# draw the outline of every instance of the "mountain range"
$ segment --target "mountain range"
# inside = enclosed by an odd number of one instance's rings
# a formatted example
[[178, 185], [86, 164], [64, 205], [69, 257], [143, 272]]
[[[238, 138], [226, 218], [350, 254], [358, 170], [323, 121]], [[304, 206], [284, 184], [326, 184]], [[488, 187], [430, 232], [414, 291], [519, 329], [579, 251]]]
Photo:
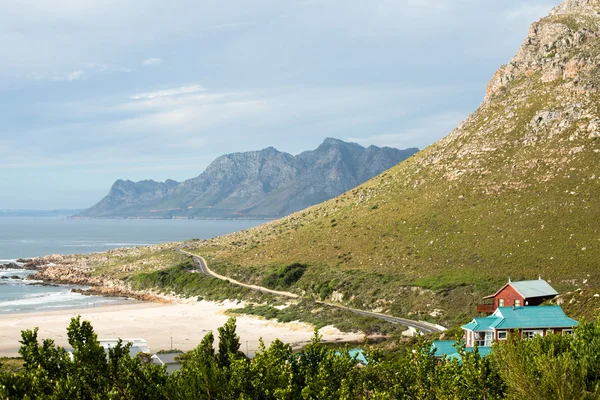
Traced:
[[197, 177], [181, 182], [170, 180], [164, 182], [119, 180], [114, 183], [107, 196], [94, 206], [79, 213], [75, 217], [112, 218], [276, 218], [327, 200], [349, 190], [416, 153], [418, 149], [414, 148], [399, 150], [387, 147], [370, 146], [365, 148], [355, 143], [349, 143], [328, 137], [316, 150], [302, 152], [295, 156], [270, 147], [263, 150], [229, 154], [217, 158]]

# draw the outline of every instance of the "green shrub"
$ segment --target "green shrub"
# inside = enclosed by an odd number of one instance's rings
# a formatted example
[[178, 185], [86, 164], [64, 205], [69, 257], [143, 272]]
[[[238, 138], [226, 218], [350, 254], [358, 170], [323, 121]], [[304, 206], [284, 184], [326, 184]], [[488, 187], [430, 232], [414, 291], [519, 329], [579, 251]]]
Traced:
[[307, 268], [307, 266], [299, 263], [294, 263], [280, 268], [276, 271], [266, 276], [262, 281], [262, 286], [274, 289], [284, 289], [288, 288], [300, 280]]

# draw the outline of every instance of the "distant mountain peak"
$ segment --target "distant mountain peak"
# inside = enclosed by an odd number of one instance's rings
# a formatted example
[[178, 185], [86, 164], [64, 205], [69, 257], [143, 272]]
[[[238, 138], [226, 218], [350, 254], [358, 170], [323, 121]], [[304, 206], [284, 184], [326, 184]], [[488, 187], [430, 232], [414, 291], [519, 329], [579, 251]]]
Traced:
[[277, 153], [281, 153], [281, 152], [272, 146], [268, 146], [270, 147], [265, 148], [259, 152], [261, 153], [265, 153], [270, 154]]
[[317, 149], [317, 151], [320, 151], [332, 148], [336, 149], [345, 148], [349, 148], [354, 149], [357, 151], [361, 151], [365, 149], [364, 147], [356, 143], [352, 142], [346, 142], [339, 139], [329, 137], [325, 139], [322, 143]]
[[322, 143], [323, 144], [347, 144], [351, 142], [346, 142], [336, 138], [331, 137], [327, 137]]

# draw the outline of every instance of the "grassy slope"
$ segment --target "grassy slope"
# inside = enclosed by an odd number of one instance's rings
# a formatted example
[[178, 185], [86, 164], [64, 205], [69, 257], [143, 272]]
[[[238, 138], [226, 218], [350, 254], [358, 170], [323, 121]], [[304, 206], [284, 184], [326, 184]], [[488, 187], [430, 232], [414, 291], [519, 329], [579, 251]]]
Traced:
[[[451, 322], [473, 315], [472, 306], [480, 295], [494, 290], [510, 276], [514, 279], [535, 279], [539, 273], [561, 291], [584, 285], [600, 286], [598, 263], [600, 254], [600, 138], [590, 138], [587, 129], [590, 121], [600, 116], [598, 108], [600, 97], [595, 90], [581, 90], [597, 84], [598, 72], [594, 71], [574, 77], [545, 83], [539, 70], [518, 77], [487, 101], [449, 136], [406, 161], [351, 191], [325, 203], [251, 230], [199, 243], [196, 249], [219, 271], [256, 282], [281, 265], [297, 262], [309, 265], [308, 270], [296, 285], [298, 291], [319, 294], [327, 283], [331, 293], [351, 304], [367, 308], [379, 308], [400, 314], [427, 314], [435, 308], [443, 308]], [[561, 62], [578, 57], [593, 61], [599, 54], [596, 41], [549, 57], [559, 57]], [[534, 120], [545, 110], [562, 111], [561, 118], [540, 124]], [[577, 24], [577, 17], [548, 17], [541, 24]], [[417, 290], [408, 286], [415, 286], [431, 290]]]

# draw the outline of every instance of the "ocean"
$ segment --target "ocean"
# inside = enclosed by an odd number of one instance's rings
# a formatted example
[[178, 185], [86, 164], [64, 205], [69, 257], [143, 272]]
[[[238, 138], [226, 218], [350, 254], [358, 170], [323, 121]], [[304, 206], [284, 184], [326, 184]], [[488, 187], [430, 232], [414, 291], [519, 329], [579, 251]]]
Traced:
[[[264, 222], [255, 220], [155, 220], [127, 219], [113, 220], [91, 219], [19, 218], [0, 218], [0, 265], [21, 258], [29, 258], [51, 254], [84, 254], [104, 251], [115, 248], [141, 246], [196, 238], [204, 239], [249, 228]], [[54, 310], [64, 308], [99, 307], [104, 305], [135, 301], [130, 299], [94, 296], [87, 296], [71, 292], [72, 288], [82, 288], [74, 285], [42, 286], [37, 282], [23, 279], [32, 272], [19, 269], [0, 270], [0, 314]]]

